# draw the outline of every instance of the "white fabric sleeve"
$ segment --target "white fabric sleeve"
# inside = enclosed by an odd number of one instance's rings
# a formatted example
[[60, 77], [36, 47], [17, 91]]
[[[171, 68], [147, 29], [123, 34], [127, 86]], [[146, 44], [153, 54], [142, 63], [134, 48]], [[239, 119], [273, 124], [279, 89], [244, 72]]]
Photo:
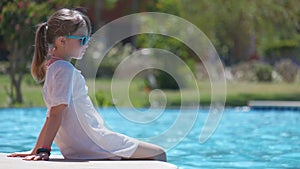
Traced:
[[55, 69], [52, 75], [51, 80], [51, 89], [49, 94], [51, 102], [50, 103], [50, 107], [56, 106], [61, 104], [65, 104], [69, 105], [71, 100], [73, 88], [73, 83], [74, 67], [70, 64], [63, 63], [61, 64], [57, 64], [57, 66], [53, 67]]

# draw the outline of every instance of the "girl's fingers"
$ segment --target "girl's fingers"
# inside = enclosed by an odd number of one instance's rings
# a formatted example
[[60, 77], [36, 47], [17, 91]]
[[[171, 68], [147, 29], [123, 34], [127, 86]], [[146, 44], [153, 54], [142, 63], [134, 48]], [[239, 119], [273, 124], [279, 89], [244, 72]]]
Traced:
[[34, 155], [26, 156], [23, 160], [29, 161], [34, 160], [34, 161], [43, 160], [49, 160], [49, 158], [48, 154], [44, 153], [36, 155]]
[[37, 157], [34, 157], [33, 161], [34, 159], [34, 161], [41, 160], [41, 156], [35, 156]]
[[22, 160], [27, 160], [28, 161], [32, 160], [37, 156], [35, 155], [29, 155], [31, 156], [27, 156]]
[[25, 157], [31, 154], [24, 154], [18, 153], [14, 153], [6, 156], [9, 157]]
[[32, 151], [28, 151], [24, 152], [15, 152], [11, 154], [7, 155], [7, 157], [25, 157], [31, 155], [32, 155], [31, 152]]
[[14, 153], [12, 154], [7, 155], [7, 157], [16, 157], [16, 154]]
[[39, 160], [49, 160], [49, 155], [46, 153], [41, 153], [37, 155], [30, 154], [26, 153], [14, 153], [6, 156], [9, 157], [25, 157], [22, 159], [27, 161], [34, 160], [36, 161]]

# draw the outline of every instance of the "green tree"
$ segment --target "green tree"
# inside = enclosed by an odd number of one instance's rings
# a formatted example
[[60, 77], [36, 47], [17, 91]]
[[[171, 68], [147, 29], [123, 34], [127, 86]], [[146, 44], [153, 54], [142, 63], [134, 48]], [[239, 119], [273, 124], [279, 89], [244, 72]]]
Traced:
[[53, 13], [56, 8], [64, 7], [68, 7], [72, 5], [77, 5], [82, 4], [82, 0], [76, 0], [71, 2], [70, 0], [61, 1], [57, 0], [50, 0], [46, 2], [37, 0], [38, 1], [26, 0], [15, 0], [13, 1], [6, 1], [1, 5], [0, 22], [0, 32], [10, 53], [8, 57], [9, 61], [8, 73], [10, 77], [11, 85], [10, 89], [7, 89], [12, 104], [17, 103], [22, 103], [23, 101], [22, 93], [21, 89], [21, 85], [24, 73], [28, 72], [28, 67], [30, 63], [31, 57], [33, 53], [33, 48], [36, 25], [41, 22], [45, 22], [48, 16]]
[[7, 91], [11, 101], [11, 104], [19, 103], [23, 102], [21, 87], [23, 76], [28, 70], [29, 65], [30, 67], [31, 57], [33, 54], [33, 49], [35, 32], [37, 24], [41, 23], [46, 21], [49, 16], [56, 10], [62, 8], [73, 8], [91, 6], [95, 7], [95, 13], [93, 14], [97, 24], [99, 20], [100, 11], [102, 4], [104, 9], [111, 9], [119, 1], [115, 0], [107, 0], [103, 1], [93, 0], [88, 1], [80, 0], [46, 0], [48, 1], [40, 0], [6, 0], [0, 4], [0, 35], [2, 35], [6, 45], [10, 53], [8, 57], [9, 61], [8, 73], [10, 77], [11, 83], [11, 87]]
[[27, 69], [28, 61], [30, 60], [33, 48], [32, 45], [34, 42], [34, 26], [41, 20], [45, 20], [46, 15], [52, 11], [48, 9], [47, 4], [38, 4], [34, 2], [27, 0], [23, 1], [17, 0], [16, 1], [8, 2], [3, 8], [1, 12], [0, 29], [2, 35], [10, 53], [8, 58], [9, 60], [9, 65], [8, 72], [10, 77], [11, 83], [11, 87], [9, 91], [9, 95], [12, 103], [22, 103], [23, 99], [21, 89], [21, 84], [23, 76]]
[[215, 1], [205, 0], [200, 1], [192, 0], [182, 0], [180, 5], [183, 17], [187, 19], [196, 25], [210, 38], [225, 61], [229, 64], [233, 64], [238, 62], [247, 60], [252, 56], [258, 54], [263, 54], [264, 50], [274, 42], [276, 42], [288, 39], [298, 39], [299, 23], [299, 7], [300, 2], [296, 0], [291, 0], [287, 1], [283, 0], [263, 0], [265, 1], [255, 0], [250, 1], [244, 0], [213, 0]]
[[[144, 34], [142, 35], [138, 35], [136, 39], [136, 44], [135, 44], [137, 48], [156, 48], [163, 49], [169, 51], [178, 56], [185, 61], [191, 70], [194, 71], [195, 63], [195, 58], [197, 58], [193, 52], [184, 44], [178, 40], [174, 38], [156, 34]], [[148, 11], [161, 12], [175, 15], [180, 17], [181, 15], [180, 4], [180, 0], [154, 0], [152, 1], [148, 1], [144, 4], [144, 8]], [[157, 83], [155, 86], [162, 89], [180, 89], [175, 79], [168, 74], [163, 71], [156, 70], [154, 71], [148, 71], [148, 73], [153, 73], [153, 75], [156, 79]], [[168, 27], [164, 29], [168, 30], [176, 29], [174, 26], [177, 22], [169, 21]], [[156, 22], [150, 18], [146, 21], [153, 24], [154, 29], [160, 29], [160, 26], [155, 27]], [[179, 67], [175, 67], [175, 65], [172, 65], [176, 71], [177, 76], [182, 76]], [[170, 66], [170, 62], [162, 60], [162, 64], [166, 66]], [[140, 29], [144, 29], [142, 25]], [[146, 82], [147, 85], [151, 83]]]

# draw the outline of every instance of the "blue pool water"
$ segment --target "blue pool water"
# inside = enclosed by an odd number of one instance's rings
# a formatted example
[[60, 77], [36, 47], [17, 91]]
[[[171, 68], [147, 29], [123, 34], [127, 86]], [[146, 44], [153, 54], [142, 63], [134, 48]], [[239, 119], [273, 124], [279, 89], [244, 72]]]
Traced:
[[[207, 115], [208, 110], [204, 109], [199, 111], [198, 117], [192, 129], [181, 142], [167, 152], [169, 162], [173, 163], [181, 169], [202, 169], [223, 168], [264, 169], [268, 168], [277, 169], [288, 168], [292, 169], [300, 168], [300, 112], [294, 111], [260, 111], [237, 108], [231, 108], [225, 110], [223, 117], [217, 129], [210, 139], [204, 143], [200, 144], [198, 140], [202, 127]], [[27, 109], [0, 109], [0, 152], [5, 153], [29, 150], [34, 146], [36, 139], [45, 119], [45, 108], [29, 108]], [[148, 124], [143, 124], [131, 123], [123, 118], [112, 108], [105, 108], [99, 110], [109, 127], [117, 131], [133, 137], [149, 137], [154, 136], [164, 131], [173, 123], [177, 116], [177, 111], [173, 109], [166, 110], [160, 117]], [[54, 144], [53, 151], [54, 154], [60, 154], [58, 149]], [[183, 113], [192, 113], [192, 110], [186, 112]]]

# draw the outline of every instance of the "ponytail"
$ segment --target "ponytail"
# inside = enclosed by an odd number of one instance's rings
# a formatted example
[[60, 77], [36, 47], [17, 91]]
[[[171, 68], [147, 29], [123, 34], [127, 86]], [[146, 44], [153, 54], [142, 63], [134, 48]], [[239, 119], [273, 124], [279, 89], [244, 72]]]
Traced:
[[31, 67], [31, 73], [33, 77], [37, 82], [41, 82], [44, 81], [46, 73], [46, 59], [48, 51], [48, 45], [46, 37], [47, 26], [47, 22], [40, 24], [36, 32], [34, 54]]

